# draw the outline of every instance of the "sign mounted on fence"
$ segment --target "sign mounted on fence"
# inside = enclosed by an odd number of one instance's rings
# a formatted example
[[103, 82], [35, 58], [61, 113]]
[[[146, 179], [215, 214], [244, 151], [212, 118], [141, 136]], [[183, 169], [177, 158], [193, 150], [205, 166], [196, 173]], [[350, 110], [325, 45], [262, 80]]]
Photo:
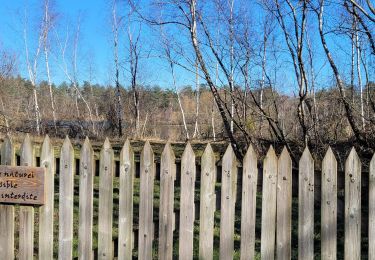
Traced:
[[45, 174], [45, 169], [41, 167], [17, 166], [8, 166], [0, 165], [0, 203], [25, 204], [41, 205], [44, 204], [44, 200], [45, 188], [44, 184]]

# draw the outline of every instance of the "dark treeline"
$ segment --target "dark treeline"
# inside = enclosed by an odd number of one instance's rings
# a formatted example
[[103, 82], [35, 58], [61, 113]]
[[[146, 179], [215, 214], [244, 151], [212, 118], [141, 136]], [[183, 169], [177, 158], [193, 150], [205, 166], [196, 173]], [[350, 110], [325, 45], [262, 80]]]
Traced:
[[[196, 91], [190, 85], [180, 89], [178, 97], [175, 91], [155, 86], [138, 86], [140, 105], [139, 117], [140, 127], [137, 132], [135, 119], [134, 107], [132, 103], [133, 94], [130, 88], [121, 87], [121, 97], [123, 101], [123, 122], [124, 136], [135, 138], [153, 138], [166, 140], [185, 141], [186, 135], [178, 100], [179, 96], [184, 113], [188, 131], [192, 134], [198, 122], [198, 132], [194, 138], [196, 140], [226, 140], [227, 136], [217, 108], [208, 87], [202, 84], [200, 87], [199, 116], [195, 117]], [[93, 138], [100, 138], [104, 136], [117, 137], [117, 124], [115, 94], [117, 88], [84, 82], [79, 88], [83, 98], [87, 100], [94, 116], [91, 122], [86, 106], [75, 93], [75, 89], [70, 85], [64, 82], [57, 86], [53, 85], [57, 121], [55, 128], [49, 97], [49, 90], [47, 82], [42, 81], [37, 87], [41, 120], [41, 134], [59, 137], [69, 136], [75, 138], [82, 138], [87, 135]], [[322, 154], [328, 145], [356, 145], [365, 152], [369, 152], [374, 144], [374, 124], [370, 123], [366, 124], [365, 130], [369, 146], [361, 148], [355, 140], [344, 110], [341, 104], [339, 91], [334, 87], [330, 87], [316, 92], [316, 109], [319, 115], [317, 122], [312, 131], [313, 149]], [[1, 131], [16, 133], [29, 132], [37, 134], [32, 109], [33, 104], [32, 87], [29, 81], [19, 77], [12, 77], [2, 81], [0, 88], [1, 92]], [[297, 112], [295, 108], [299, 98], [278, 93], [270, 87], [265, 87], [263, 91], [263, 108], [271, 117], [276, 119], [288, 143], [295, 153], [300, 153], [304, 146], [298, 120]], [[274, 135], [272, 127], [263, 115], [259, 114], [257, 106], [248, 93], [246, 104], [246, 120], [241, 119], [242, 114], [237, 114], [237, 120], [243, 120], [242, 127], [251, 138], [251, 142], [262, 150], [269, 144], [282, 145]], [[345, 91], [352, 94], [350, 98], [353, 110], [359, 110], [359, 93], [348, 86]], [[236, 127], [234, 133], [240, 144], [245, 148], [246, 144], [240, 129]], [[374, 84], [370, 83], [365, 89], [368, 98], [375, 98]], [[236, 86], [235, 91], [236, 99], [243, 99], [242, 87]], [[219, 93], [230, 101], [229, 88], [221, 88]], [[306, 99], [306, 105], [308, 113], [312, 113], [313, 107], [313, 99]], [[259, 89], [252, 92], [258, 100], [261, 93]], [[366, 113], [370, 113], [371, 108], [366, 106]], [[355, 120], [361, 123], [361, 117], [357, 116]]]

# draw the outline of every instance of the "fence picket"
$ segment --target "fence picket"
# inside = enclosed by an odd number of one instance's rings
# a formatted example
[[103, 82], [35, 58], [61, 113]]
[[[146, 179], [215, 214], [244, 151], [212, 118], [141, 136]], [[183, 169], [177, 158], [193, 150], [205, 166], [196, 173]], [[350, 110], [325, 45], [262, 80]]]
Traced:
[[39, 260], [46, 260], [53, 259], [53, 230], [54, 208], [54, 179], [55, 165], [53, 149], [48, 135], [46, 135], [43, 142], [42, 146], [41, 157], [41, 166], [45, 168], [45, 204], [39, 208], [39, 235], [39, 244]]
[[291, 259], [291, 236], [292, 204], [292, 161], [289, 154], [285, 146], [282, 152], [278, 161], [277, 191], [276, 228], [276, 259]]
[[80, 153], [80, 171], [79, 194], [79, 225], [78, 258], [81, 259], [93, 259], [92, 250], [92, 242], [93, 208], [93, 188], [94, 166], [94, 153], [90, 142], [88, 138], [86, 137]]
[[222, 160], [222, 180], [221, 193], [220, 236], [220, 259], [233, 259], [234, 241], [234, 225], [235, 209], [236, 199], [237, 177], [237, 163], [235, 155], [232, 148], [231, 144], [229, 144], [225, 153]]
[[277, 158], [274, 150], [272, 146], [271, 146], [268, 151], [266, 156], [264, 160], [263, 177], [262, 205], [261, 236], [261, 258], [266, 260], [270, 259], [270, 260], [274, 259], [275, 251], [275, 245], [276, 211], [276, 197], [277, 171], [278, 169], [277, 164]]
[[176, 176], [176, 172], [175, 157], [172, 149], [169, 143], [167, 143], [163, 151], [161, 156], [160, 177], [160, 195], [159, 218], [159, 245], [158, 249], [159, 259], [164, 260], [171, 260], [173, 256], [173, 237], [174, 211], [173, 213], [174, 205], [174, 183]]
[[242, 190], [241, 218], [241, 260], [254, 259], [255, 235], [256, 213], [256, 201], [257, 185], [258, 175], [257, 160], [257, 156], [252, 146], [251, 145], [248, 149], [243, 162]]
[[349, 260], [361, 258], [361, 163], [359, 158], [353, 146], [345, 165], [345, 244], [344, 251], [345, 259]]
[[58, 259], [72, 259], [73, 226], [73, 212], [74, 190], [74, 151], [70, 141], [68, 137], [66, 137], [63, 144], [61, 151], [60, 159], [59, 186], [59, 240]]
[[141, 260], [148, 260], [152, 259], [152, 252], [153, 230], [153, 199], [155, 171], [154, 154], [149, 141], [146, 141], [141, 154], [140, 163], [140, 191], [139, 214], [139, 247], [138, 258]]
[[106, 138], [100, 153], [99, 188], [99, 213], [98, 236], [98, 259], [113, 259], [112, 237], [113, 207], [113, 184], [114, 162], [114, 153], [109, 142], [108, 138]]
[[202, 156], [201, 161], [201, 171], [200, 212], [200, 219], [199, 242], [199, 259], [212, 259], [213, 257], [214, 214], [216, 206], [216, 196], [215, 191], [216, 175], [216, 171], [215, 156], [212, 149], [210, 144], [208, 144]]
[[301, 260], [313, 260], [314, 256], [314, 162], [310, 152], [308, 148], [306, 147], [299, 162], [299, 191], [298, 214], [298, 258]]
[[[369, 229], [368, 227], [369, 231], [368, 237], [369, 241], [375, 241], [375, 154], [374, 154], [370, 163], [369, 172]], [[375, 258], [375, 243], [373, 242], [369, 244], [369, 256], [368, 256], [370, 260], [374, 260]]]
[[322, 165], [322, 177], [321, 186], [322, 192], [321, 199], [321, 254], [323, 260], [328, 259], [336, 259], [336, 251], [337, 245], [336, 241], [337, 233], [337, 162], [331, 148], [329, 148], [323, 160]]
[[180, 204], [180, 210], [179, 245], [179, 259], [187, 259], [185, 260], [193, 259], [193, 249], [194, 229], [195, 207], [194, 202], [195, 186], [196, 170], [195, 159], [195, 155], [190, 143], [187, 143], [181, 161], [181, 181]]
[[[23, 259], [27, 260], [33, 258], [34, 244], [34, 206], [20, 206], [19, 217], [19, 259]], [[21, 166], [33, 166], [33, 161], [34, 155], [32, 145], [30, 139], [29, 134], [27, 134], [22, 144], [20, 154], [21, 152], [20, 159]]]
[[133, 239], [133, 187], [135, 171], [134, 158], [134, 154], [132, 149], [130, 143], [129, 139], [127, 139], [121, 151], [120, 158], [120, 180], [119, 203], [119, 242], [118, 249], [119, 247], [118, 258], [121, 259], [132, 259]]
[[[0, 205], [0, 254], [2, 259], [7, 260], [13, 260], [14, 258], [14, 205]], [[8, 135], [5, 138], [1, 148], [1, 165], [15, 165], [14, 147], [11, 139]]]

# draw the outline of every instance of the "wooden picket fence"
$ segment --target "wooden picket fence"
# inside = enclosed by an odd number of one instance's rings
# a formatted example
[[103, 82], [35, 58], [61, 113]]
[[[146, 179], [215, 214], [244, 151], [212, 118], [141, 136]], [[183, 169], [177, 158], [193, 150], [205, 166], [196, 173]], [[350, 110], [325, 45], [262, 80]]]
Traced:
[[[151, 259], [154, 236], [154, 185], [156, 170], [154, 154], [150, 142], [146, 142], [140, 155], [140, 194], [138, 228], [138, 237], [133, 237], [133, 191], [135, 175], [134, 153], [128, 139], [120, 152], [118, 242], [117, 259], [132, 259], [133, 251], [138, 250], [138, 259]], [[174, 234], [178, 228], [179, 249], [178, 254], [180, 259], [193, 259], [195, 210], [196, 160], [192, 147], [188, 142], [181, 158], [179, 227], [175, 227], [174, 203], [176, 171], [175, 157], [171, 145], [167, 142], [161, 155], [160, 166], [160, 182], [158, 244], [158, 259], [173, 259]], [[232, 148], [229, 144], [221, 161], [220, 241], [219, 245], [220, 259], [233, 259], [234, 250], [235, 204], [241, 203], [240, 259], [253, 259], [255, 254], [256, 201], [258, 177], [257, 155], [250, 146], [242, 163], [242, 188], [241, 201], [237, 197], [238, 164]], [[15, 258], [14, 244], [15, 224], [19, 227], [19, 245], [16, 257], [20, 259], [34, 259], [34, 243], [38, 243], [38, 259], [53, 259], [54, 197], [55, 157], [50, 139], [46, 136], [41, 148], [40, 165], [46, 168], [46, 200], [44, 205], [38, 208], [20, 205], [18, 223], [15, 223], [15, 206], [2, 204], [0, 208], [0, 257], [6, 260]], [[263, 161], [260, 254], [262, 259], [291, 259], [292, 241], [292, 161], [286, 148], [278, 158], [271, 146]], [[74, 162], [74, 150], [70, 141], [67, 137], [61, 147], [59, 176], [58, 239], [58, 259], [73, 259]], [[97, 259], [114, 259], [113, 235], [113, 180], [115, 166], [114, 155], [110, 142], [106, 139], [100, 153], [99, 174], [98, 245]], [[215, 186], [217, 178], [216, 158], [209, 143], [201, 157], [199, 215], [199, 246], [199, 259], [212, 259], [214, 248], [214, 215], [216, 210], [216, 197]], [[361, 259], [361, 162], [353, 147], [346, 161], [345, 168], [345, 259]], [[95, 167], [94, 154], [90, 141], [86, 139], [81, 147], [79, 167], [79, 204], [78, 259], [93, 259], [93, 183]], [[329, 148], [323, 160], [321, 171], [321, 231], [321, 259], [336, 259], [337, 251], [337, 164], [333, 151]], [[314, 161], [307, 147], [299, 162], [298, 185], [298, 259], [314, 259]], [[373, 156], [369, 169], [369, 198], [368, 259], [375, 259], [375, 160]], [[6, 136], [1, 148], [1, 165], [15, 165], [15, 149], [10, 138]], [[27, 135], [20, 149], [20, 164], [27, 166], [35, 165], [32, 143]], [[34, 242], [34, 210], [39, 210], [39, 240]], [[138, 246], [134, 248], [135, 238]]]

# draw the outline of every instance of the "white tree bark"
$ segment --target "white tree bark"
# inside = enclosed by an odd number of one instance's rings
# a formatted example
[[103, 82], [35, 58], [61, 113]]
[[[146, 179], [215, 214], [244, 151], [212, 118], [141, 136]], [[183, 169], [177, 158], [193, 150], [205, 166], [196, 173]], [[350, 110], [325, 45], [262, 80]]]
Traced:
[[354, 18], [355, 20], [355, 35], [356, 55], [356, 63], [357, 69], [358, 83], [360, 91], [360, 99], [361, 113], [362, 125], [363, 131], [365, 128], [365, 119], [364, 110], [363, 93], [363, 89], [361, 71], [361, 48], [359, 38], [357, 25], [356, 18]]
[[51, 104], [52, 114], [54, 124], [55, 132], [57, 135], [57, 130], [56, 121], [57, 121], [55, 109], [55, 104], [53, 94], [52, 83], [50, 75], [49, 58], [48, 39], [49, 31], [51, 24], [51, 18], [49, 14], [49, 0], [45, 0], [44, 5], [44, 9], [43, 32], [43, 41], [44, 53], [46, 69], [48, 86], [49, 88], [50, 100]]
[[30, 60], [29, 53], [28, 42], [27, 33], [27, 26], [26, 9], [25, 11], [24, 36], [24, 40], [26, 56], [27, 69], [28, 71], [29, 77], [32, 87], [34, 103], [34, 112], [36, 124], [36, 131], [39, 136], [40, 132], [40, 122], [41, 118], [38, 100], [37, 89], [36, 90], [37, 67], [42, 41], [42, 33], [39, 34], [38, 40], [38, 44], [35, 55], [34, 55], [33, 59], [33, 63], [32, 65]]

